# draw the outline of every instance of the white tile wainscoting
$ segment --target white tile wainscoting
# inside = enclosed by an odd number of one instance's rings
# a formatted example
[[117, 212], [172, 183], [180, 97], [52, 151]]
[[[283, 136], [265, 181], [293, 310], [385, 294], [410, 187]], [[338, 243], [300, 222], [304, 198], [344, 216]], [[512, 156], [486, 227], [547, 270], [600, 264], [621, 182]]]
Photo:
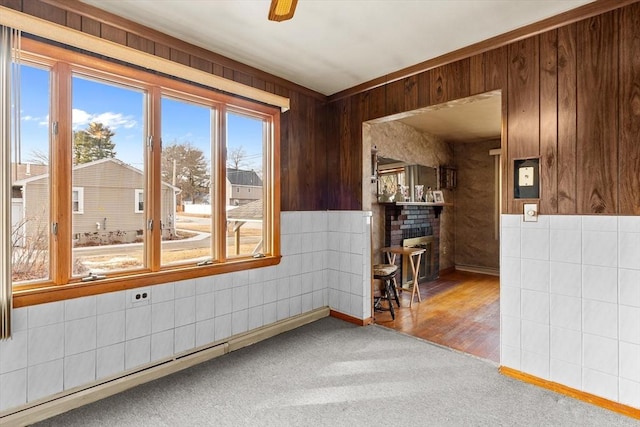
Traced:
[[640, 217], [594, 216], [540, 216], [538, 222], [522, 222], [522, 215], [501, 215], [501, 365], [640, 409]]
[[117, 292], [21, 308], [13, 310], [13, 335], [10, 340], [0, 341], [0, 411], [5, 413], [28, 403], [48, 398], [69, 389], [89, 385], [106, 378], [113, 378], [154, 362], [325, 306], [358, 319], [370, 318], [370, 212], [354, 211], [308, 212], [282, 212], [281, 217], [281, 247], [283, 258], [280, 265], [159, 285], [150, 287], [150, 303], [133, 306], [131, 295], [135, 290]]

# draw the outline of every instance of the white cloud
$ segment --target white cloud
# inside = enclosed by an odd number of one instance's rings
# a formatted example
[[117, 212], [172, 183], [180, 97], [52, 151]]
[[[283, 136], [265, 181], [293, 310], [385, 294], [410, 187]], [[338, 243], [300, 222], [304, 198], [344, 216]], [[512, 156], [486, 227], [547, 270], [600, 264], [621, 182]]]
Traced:
[[92, 114], [80, 109], [72, 109], [72, 126], [74, 130], [87, 126], [90, 122], [99, 122], [113, 130], [120, 128], [131, 129], [137, 125], [137, 121], [131, 116], [126, 116], [120, 113], [109, 112], [105, 112], [98, 114]]

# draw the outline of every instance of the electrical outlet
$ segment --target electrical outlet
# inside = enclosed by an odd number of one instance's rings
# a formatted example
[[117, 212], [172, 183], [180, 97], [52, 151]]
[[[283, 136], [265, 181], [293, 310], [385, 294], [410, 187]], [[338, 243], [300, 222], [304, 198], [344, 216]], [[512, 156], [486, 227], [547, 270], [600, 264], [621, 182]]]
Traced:
[[131, 294], [131, 299], [132, 305], [136, 306], [141, 305], [145, 305], [149, 303], [150, 299], [150, 288], [143, 288], [134, 290]]

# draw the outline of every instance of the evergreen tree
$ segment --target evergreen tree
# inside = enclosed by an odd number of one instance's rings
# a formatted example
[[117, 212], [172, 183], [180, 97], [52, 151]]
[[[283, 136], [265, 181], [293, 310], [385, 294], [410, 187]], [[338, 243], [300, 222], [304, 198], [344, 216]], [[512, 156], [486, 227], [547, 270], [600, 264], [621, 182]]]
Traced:
[[74, 164], [79, 164], [86, 163], [105, 158], [114, 158], [116, 154], [115, 149], [115, 143], [111, 140], [115, 134], [109, 127], [97, 122], [92, 122], [87, 129], [74, 131], [73, 136], [74, 144], [73, 148], [74, 154]]

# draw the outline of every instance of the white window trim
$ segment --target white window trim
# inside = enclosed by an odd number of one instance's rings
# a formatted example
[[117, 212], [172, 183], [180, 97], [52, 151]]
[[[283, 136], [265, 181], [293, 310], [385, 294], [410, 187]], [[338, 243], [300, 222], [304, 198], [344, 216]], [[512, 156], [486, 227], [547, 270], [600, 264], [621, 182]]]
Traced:
[[[84, 188], [82, 187], [73, 187], [72, 190], [72, 195], [74, 191], [78, 193], [78, 209], [77, 211], [73, 211], [73, 206], [72, 206], [72, 210], [73, 214], [84, 214]], [[73, 205], [73, 196], [72, 198], [72, 203]]]
[[142, 189], [135, 189], [134, 192], [134, 213], [144, 213], [144, 199], [143, 202], [143, 210], [140, 210], [138, 207], [139, 195], [143, 195], [144, 198], [144, 190]]

